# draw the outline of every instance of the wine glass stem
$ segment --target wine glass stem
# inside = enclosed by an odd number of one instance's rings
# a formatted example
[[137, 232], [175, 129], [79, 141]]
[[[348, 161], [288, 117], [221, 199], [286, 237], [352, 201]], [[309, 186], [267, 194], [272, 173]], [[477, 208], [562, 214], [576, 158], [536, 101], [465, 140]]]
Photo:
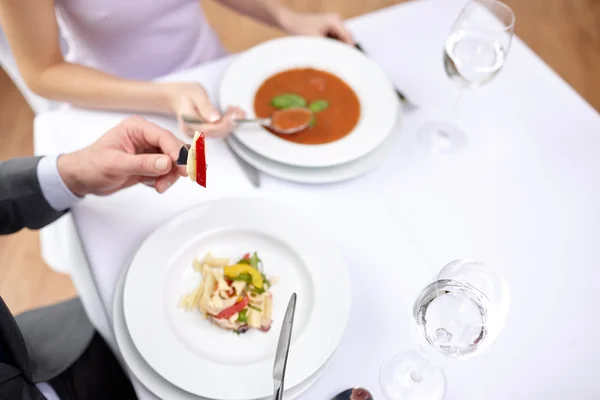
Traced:
[[452, 109], [452, 113], [453, 119], [457, 119], [460, 108], [461, 100], [463, 95], [464, 89], [461, 87], [459, 87], [457, 96]]
[[410, 378], [414, 383], [418, 383], [421, 382], [425, 369], [428, 367], [430, 362], [421, 354], [422, 359], [420, 361], [416, 366], [410, 373]]

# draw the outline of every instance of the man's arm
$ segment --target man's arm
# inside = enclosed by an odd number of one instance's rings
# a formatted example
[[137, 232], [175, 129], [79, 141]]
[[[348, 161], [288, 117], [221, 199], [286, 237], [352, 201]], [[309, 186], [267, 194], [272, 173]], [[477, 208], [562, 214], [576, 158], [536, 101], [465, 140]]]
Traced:
[[88, 147], [56, 157], [38, 157], [20, 158], [7, 161], [0, 161], [0, 234], [13, 233], [25, 227], [39, 229], [59, 218], [75, 201], [88, 194], [104, 196], [139, 183], [143, 183], [154, 188], [160, 193], [166, 191], [179, 177], [187, 175], [185, 167], [177, 164], [180, 150], [185, 144], [170, 132], [139, 117], [131, 117], [121, 122]]
[[59, 174], [56, 157], [27, 157], [4, 161], [0, 161], [0, 234], [7, 234], [16, 232], [25, 227], [32, 229], [39, 229], [53, 222], [65, 213], [68, 208], [77, 200], [76, 196], [66, 187]]

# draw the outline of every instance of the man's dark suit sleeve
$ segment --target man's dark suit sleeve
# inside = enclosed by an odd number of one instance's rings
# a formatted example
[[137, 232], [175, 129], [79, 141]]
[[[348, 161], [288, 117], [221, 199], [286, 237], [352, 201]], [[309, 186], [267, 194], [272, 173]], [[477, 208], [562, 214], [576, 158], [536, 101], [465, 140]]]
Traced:
[[37, 167], [41, 157], [24, 157], [0, 162], [0, 234], [7, 234], [16, 232], [25, 227], [32, 229], [39, 229], [53, 222], [66, 212], [54, 210], [44, 197], [38, 178]]

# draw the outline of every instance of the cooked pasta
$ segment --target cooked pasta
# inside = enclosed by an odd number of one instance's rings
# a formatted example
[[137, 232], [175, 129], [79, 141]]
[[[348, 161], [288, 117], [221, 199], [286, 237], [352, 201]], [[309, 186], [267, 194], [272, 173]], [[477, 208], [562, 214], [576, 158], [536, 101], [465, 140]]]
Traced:
[[267, 279], [262, 269], [262, 262], [255, 251], [252, 255], [248, 253], [233, 265], [228, 258], [216, 257], [209, 253], [200, 259], [196, 258], [193, 262], [193, 269], [202, 274], [202, 280], [198, 287], [189, 293], [182, 295], [177, 306], [189, 312], [199, 312], [207, 319], [220, 328], [237, 332], [242, 334], [250, 329], [258, 329], [265, 332], [270, 329], [272, 322], [272, 295], [270, 289], [277, 279], [275, 278]]

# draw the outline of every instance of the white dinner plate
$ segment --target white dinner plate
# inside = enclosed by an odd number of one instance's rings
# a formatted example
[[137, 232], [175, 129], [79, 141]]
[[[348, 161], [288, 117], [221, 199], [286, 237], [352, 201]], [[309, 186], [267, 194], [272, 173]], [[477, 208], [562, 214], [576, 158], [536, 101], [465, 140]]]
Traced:
[[265, 80], [276, 73], [293, 68], [310, 67], [330, 72], [345, 81], [355, 92], [360, 102], [361, 110], [360, 119], [351, 133], [337, 141], [320, 145], [306, 145], [293, 143], [277, 137], [258, 125], [239, 128], [236, 132], [237, 138], [246, 146], [262, 156], [281, 163], [306, 167], [324, 167], [346, 163], [357, 159], [372, 151], [380, 145], [389, 134], [401, 109], [397, 107], [398, 98], [390, 81], [379, 67], [360, 52], [352, 47], [330, 39], [314, 37], [285, 37], [266, 42], [252, 48], [236, 58], [226, 71], [221, 82], [219, 100], [222, 107], [229, 105], [237, 105], [243, 108], [250, 117], [254, 117], [254, 98], [258, 89]]
[[355, 178], [365, 174], [373, 170], [382, 164], [392, 152], [400, 134], [401, 118], [399, 118], [397, 125], [383, 143], [374, 150], [366, 155], [356, 160], [343, 164], [327, 167], [317, 167], [309, 168], [283, 164], [264, 157], [245, 146], [233, 135], [229, 135], [228, 141], [233, 151], [239, 155], [244, 160], [259, 170], [275, 177], [294, 182], [313, 184], [326, 184], [339, 182]]
[[[127, 330], [123, 308], [123, 294], [128, 266], [120, 276], [117, 286], [113, 306], [113, 327], [120, 352], [127, 366], [134, 375], [148, 390], [161, 399], [176, 400], [212, 400], [207, 398], [198, 396], [183, 390], [172, 384], [163, 378], [149, 366], [137, 350]], [[286, 388], [284, 394], [284, 400], [293, 400], [310, 388], [322, 375], [326, 366], [326, 363], [314, 374], [306, 380], [294, 387]], [[268, 396], [260, 400], [271, 400], [272, 396]]]
[[[124, 311], [127, 327], [135, 346], [150, 367], [174, 385], [193, 394], [214, 399], [242, 400], [263, 398], [273, 394], [272, 368], [281, 325], [288, 300], [293, 292], [299, 294], [286, 379], [288, 387], [294, 387], [316, 373], [331, 356], [342, 338], [350, 312], [350, 282], [347, 268], [334, 242], [316, 228], [306, 216], [277, 202], [258, 198], [229, 198], [198, 205], [167, 222], [146, 239], [133, 258], [126, 278], [124, 294]], [[200, 278], [191, 265], [194, 257], [208, 253], [235, 258], [256, 250], [263, 261], [266, 275], [280, 277], [280, 282], [273, 286], [273, 326], [268, 333], [253, 330], [241, 335], [219, 329], [200, 316], [177, 308], [179, 298], [199, 284]]]

